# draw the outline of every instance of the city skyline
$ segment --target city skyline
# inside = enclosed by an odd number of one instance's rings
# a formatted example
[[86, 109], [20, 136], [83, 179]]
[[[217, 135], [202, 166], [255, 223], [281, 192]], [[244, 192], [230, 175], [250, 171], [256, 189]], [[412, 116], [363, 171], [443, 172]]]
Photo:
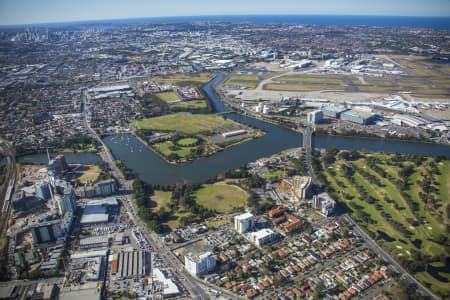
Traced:
[[446, 17], [450, 16], [450, 8], [447, 0], [433, 0], [425, 2], [418, 0], [406, 0], [394, 1], [383, 0], [375, 2], [366, 0], [359, 1], [349, 0], [339, 1], [339, 5], [330, 0], [324, 0], [313, 3], [301, 0], [281, 0], [276, 3], [266, 0], [245, 2], [234, 0], [223, 2], [214, 2], [203, 0], [183, 1], [179, 0], [157, 1], [144, 1], [132, 0], [124, 2], [119, 0], [103, 1], [91, 1], [83, 0], [75, 2], [67, 1], [44, 0], [38, 2], [23, 0], [0, 0], [0, 25], [12, 25], [44, 23], [120, 19], [189, 16], [234, 15], [359, 15], [386, 16], [409, 16]]

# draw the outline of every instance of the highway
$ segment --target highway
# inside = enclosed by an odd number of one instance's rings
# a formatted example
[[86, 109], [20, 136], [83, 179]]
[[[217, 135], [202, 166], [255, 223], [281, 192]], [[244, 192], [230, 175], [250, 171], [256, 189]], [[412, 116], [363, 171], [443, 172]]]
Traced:
[[[162, 260], [180, 277], [179, 275], [184, 278], [183, 283], [193, 299], [199, 299], [206, 300], [211, 298], [204, 287], [184, 269], [184, 265], [180, 262], [170, 250], [169, 248], [163, 245], [156, 233], [149, 230], [144, 222], [140, 218], [137, 213], [137, 209], [134, 203], [133, 197], [129, 193], [125, 196], [128, 201], [123, 201], [124, 207], [134, 224], [139, 228], [141, 232]], [[88, 119], [88, 114], [87, 105], [88, 97], [87, 92], [83, 92], [84, 110], [84, 124], [91, 134], [102, 146], [100, 152], [102, 159], [107, 163], [111, 170], [112, 174], [118, 181], [122, 192], [127, 193], [132, 189], [131, 182], [126, 181], [121, 171], [115, 165], [111, 154], [101, 138], [92, 128]], [[232, 298], [236, 298], [233, 294], [230, 294]]]

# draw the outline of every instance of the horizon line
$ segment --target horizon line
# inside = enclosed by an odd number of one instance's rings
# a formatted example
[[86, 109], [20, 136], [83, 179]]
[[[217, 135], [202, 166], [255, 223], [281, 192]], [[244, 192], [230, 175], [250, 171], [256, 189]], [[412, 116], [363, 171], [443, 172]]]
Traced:
[[151, 19], [174, 18], [190, 18], [213, 17], [222, 17], [245, 16], [332, 16], [347, 17], [351, 16], [356, 17], [390, 17], [388, 18], [397, 17], [424, 18], [446, 18], [450, 19], [450, 15], [434, 15], [430, 16], [426, 15], [393, 15], [371, 14], [317, 14], [313, 13], [309, 14], [293, 14], [289, 13], [281, 14], [280, 13], [274, 14], [261, 14], [257, 13], [253, 14], [225, 14], [191, 15], [176, 15], [156, 16], [134, 17], [126, 17], [103, 19], [70, 20], [66, 21], [48, 21], [32, 23], [25, 23], [3, 24], [0, 23], [0, 27], [11, 27], [34, 26], [52, 25], [72, 23], [76, 23], [80, 24], [94, 22], [106, 22], [111, 21], [130, 20]]

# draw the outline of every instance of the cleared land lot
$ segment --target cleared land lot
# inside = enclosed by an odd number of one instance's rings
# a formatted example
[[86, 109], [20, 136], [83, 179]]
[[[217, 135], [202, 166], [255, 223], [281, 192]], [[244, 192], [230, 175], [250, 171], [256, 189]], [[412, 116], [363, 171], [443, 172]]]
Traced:
[[259, 76], [253, 75], [234, 75], [236, 76], [231, 76], [225, 83], [225, 85], [234, 86], [239, 86], [251, 89], [257, 88], [256, 87], [261, 80]]
[[145, 130], [168, 131], [176, 132], [190, 135], [204, 133], [208, 132], [216, 128], [231, 125], [235, 122], [225, 119], [221, 116], [215, 115], [198, 114], [178, 113], [152, 118], [150, 118], [137, 121], [133, 121], [133, 124], [136, 128]]
[[100, 174], [100, 170], [99, 166], [95, 165], [82, 165], [77, 171], [77, 173], [81, 173], [79, 178], [78, 178], [81, 183], [84, 183], [90, 181], [95, 181], [98, 177]]
[[209, 184], [203, 185], [201, 189], [197, 190], [194, 196], [197, 203], [209, 209], [214, 210], [220, 213], [228, 212], [236, 208], [240, 208], [245, 206], [247, 199], [247, 193], [243, 190], [235, 186], [222, 183], [217, 183], [215, 184]]
[[[430, 158], [414, 161], [401, 158], [393, 154], [364, 154], [363, 158], [355, 161], [349, 161], [339, 160], [330, 165], [323, 164], [323, 170], [334, 197], [343, 205], [347, 206], [353, 218], [361, 225], [385, 248], [424, 284], [428, 286], [439, 295], [450, 295], [450, 273], [445, 262], [450, 259], [449, 255], [448, 236], [447, 229], [449, 225], [450, 160], [437, 162]], [[424, 267], [417, 262], [428, 261], [428, 267]], [[407, 173], [403, 170], [410, 168]]]
[[170, 202], [172, 196], [172, 192], [158, 191], [154, 191], [153, 195], [150, 198], [152, 204], [152, 208], [156, 210], [157, 210], [163, 207], [167, 207]]

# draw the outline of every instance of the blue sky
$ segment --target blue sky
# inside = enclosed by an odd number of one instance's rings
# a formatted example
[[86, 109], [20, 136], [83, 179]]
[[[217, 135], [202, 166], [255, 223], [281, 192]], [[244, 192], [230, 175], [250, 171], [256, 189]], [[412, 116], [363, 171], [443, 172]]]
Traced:
[[252, 14], [325, 14], [348, 15], [375, 15], [398, 16], [450, 16], [450, 0], [316, 0], [170, 0], [39, 0], [0, 0], [0, 25], [25, 24], [51, 22], [110, 19], [147, 17], [182, 16]]

